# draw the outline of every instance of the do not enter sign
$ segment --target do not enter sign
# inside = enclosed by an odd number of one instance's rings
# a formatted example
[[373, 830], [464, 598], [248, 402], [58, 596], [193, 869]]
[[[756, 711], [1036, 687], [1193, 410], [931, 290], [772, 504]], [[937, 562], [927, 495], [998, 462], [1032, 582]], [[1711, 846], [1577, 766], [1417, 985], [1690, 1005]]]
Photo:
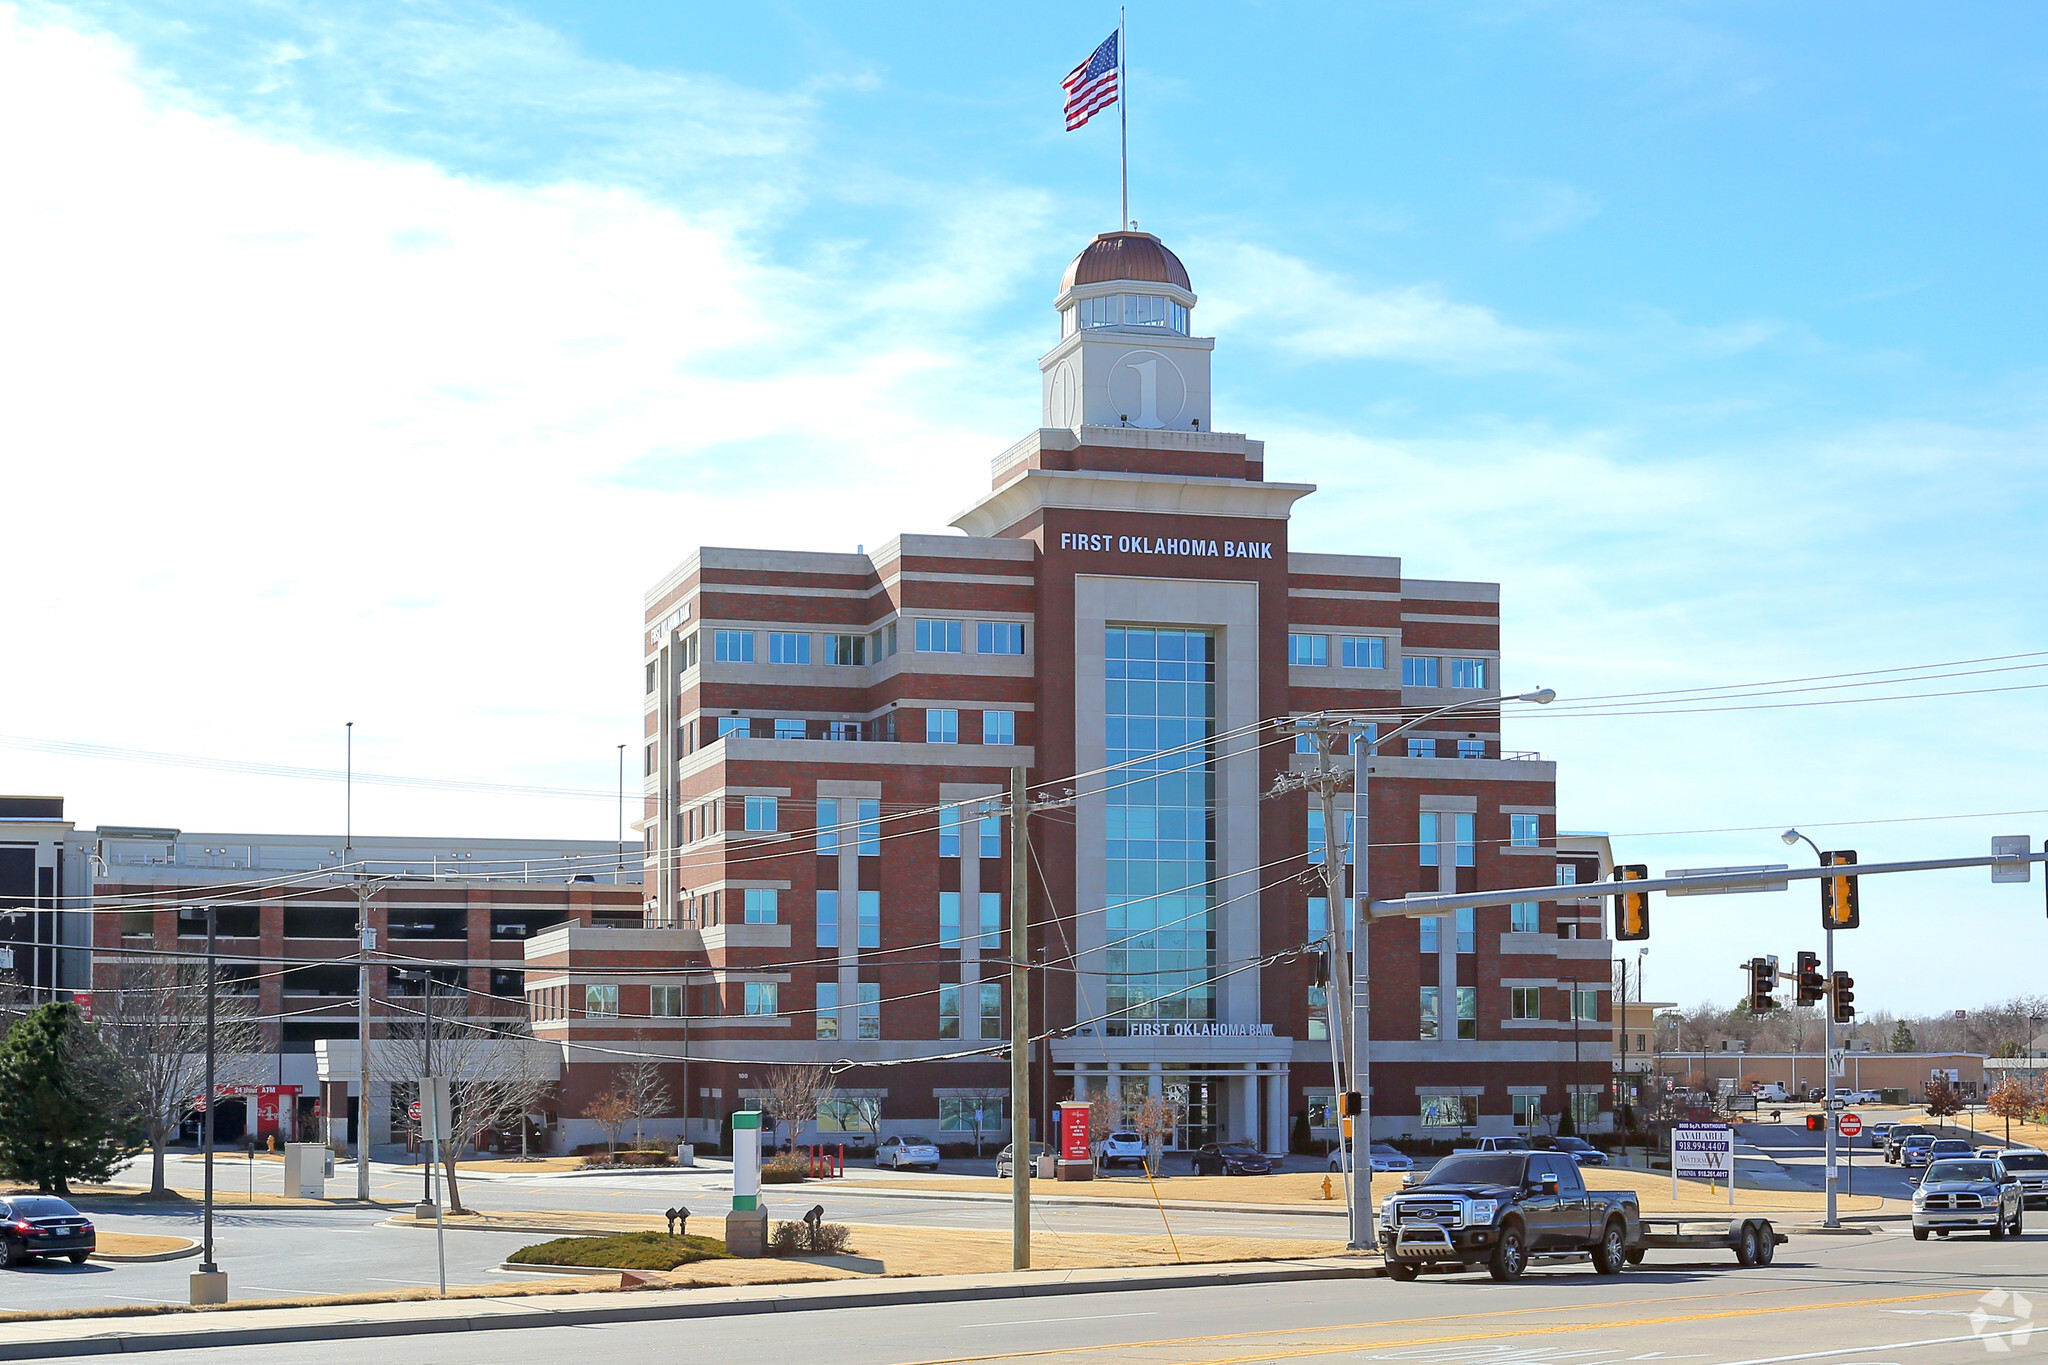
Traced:
[[1839, 1119], [1839, 1131], [1842, 1136], [1849, 1137], [1859, 1136], [1863, 1126], [1859, 1115], [1852, 1113], [1845, 1113]]
[[408, 1121], [414, 1125], [419, 1123], [421, 1116], [421, 1104], [416, 1100], [409, 1105], [407, 1111]]

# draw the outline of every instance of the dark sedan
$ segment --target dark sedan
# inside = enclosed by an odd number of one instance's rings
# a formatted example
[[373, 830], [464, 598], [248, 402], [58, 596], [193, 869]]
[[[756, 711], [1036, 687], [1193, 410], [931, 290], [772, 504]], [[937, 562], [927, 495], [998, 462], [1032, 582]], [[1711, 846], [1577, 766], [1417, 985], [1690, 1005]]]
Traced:
[[1198, 1175], [1251, 1175], [1268, 1173], [1273, 1169], [1270, 1160], [1250, 1143], [1205, 1144], [1192, 1155], [1194, 1173]]
[[1567, 1154], [1580, 1166], [1605, 1166], [1607, 1162], [1606, 1154], [1580, 1138], [1569, 1136], [1562, 1136], [1554, 1140], [1554, 1149]]
[[43, 1196], [24, 1196], [0, 1201], [0, 1264], [11, 1268], [30, 1258], [66, 1256], [75, 1264], [83, 1264], [96, 1248], [95, 1230], [91, 1221], [62, 1199]]

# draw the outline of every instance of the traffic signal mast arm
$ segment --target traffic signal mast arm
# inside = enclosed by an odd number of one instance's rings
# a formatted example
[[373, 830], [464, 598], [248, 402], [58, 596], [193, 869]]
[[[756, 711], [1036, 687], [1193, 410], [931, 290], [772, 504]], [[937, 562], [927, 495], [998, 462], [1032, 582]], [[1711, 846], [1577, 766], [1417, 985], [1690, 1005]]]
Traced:
[[2025, 863], [2048, 862], [2048, 852], [2023, 853], [1836, 866], [1711, 873], [1653, 879], [1559, 884], [1468, 893], [1415, 895], [1399, 900], [1372, 900], [1368, 913], [1374, 920], [1436, 915], [1462, 908], [1499, 905], [1519, 901], [1587, 898], [1658, 891], [1689, 890], [1699, 891], [1776, 885], [1787, 881], [1994, 866], [2015, 866]]

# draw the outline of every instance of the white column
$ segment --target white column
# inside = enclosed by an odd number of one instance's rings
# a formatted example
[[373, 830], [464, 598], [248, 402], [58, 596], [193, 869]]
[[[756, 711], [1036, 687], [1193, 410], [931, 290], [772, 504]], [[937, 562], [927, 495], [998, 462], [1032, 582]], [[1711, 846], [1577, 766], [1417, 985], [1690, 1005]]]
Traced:
[[1263, 1081], [1266, 1091], [1266, 1115], [1267, 1139], [1263, 1149], [1270, 1152], [1284, 1153], [1289, 1150], [1291, 1135], [1289, 1105], [1290, 1085], [1289, 1068], [1283, 1064], [1267, 1069]]

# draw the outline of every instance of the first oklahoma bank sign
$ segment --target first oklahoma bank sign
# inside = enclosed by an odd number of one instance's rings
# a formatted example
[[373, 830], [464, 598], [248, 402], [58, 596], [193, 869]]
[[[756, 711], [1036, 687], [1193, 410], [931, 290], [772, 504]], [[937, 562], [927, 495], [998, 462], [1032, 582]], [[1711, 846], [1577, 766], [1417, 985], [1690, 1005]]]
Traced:
[[1060, 536], [1060, 549], [1073, 551], [1255, 559], [1272, 560], [1274, 556], [1274, 543], [1206, 539], [1063, 532]]

